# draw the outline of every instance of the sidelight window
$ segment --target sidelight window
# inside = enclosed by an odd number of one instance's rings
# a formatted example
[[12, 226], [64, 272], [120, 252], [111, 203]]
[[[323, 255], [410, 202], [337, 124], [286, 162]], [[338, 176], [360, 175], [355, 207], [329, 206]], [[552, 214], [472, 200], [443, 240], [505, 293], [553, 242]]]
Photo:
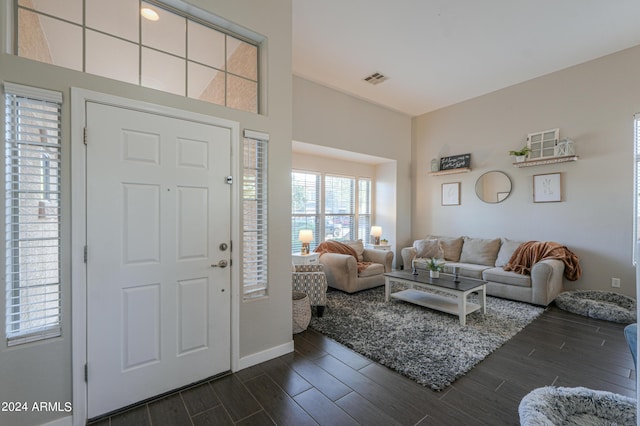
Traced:
[[6, 258], [5, 271], [6, 293], [6, 334], [8, 346], [59, 336], [61, 332], [60, 239], [60, 216], [61, 106], [62, 98], [60, 93], [5, 83], [5, 185], [5, 228]]
[[243, 176], [242, 191], [243, 213], [243, 250], [242, 254], [243, 280], [243, 301], [266, 296], [268, 288], [268, 268], [267, 221], [268, 217], [267, 188], [267, 169], [268, 135], [250, 131], [245, 131], [243, 154]]

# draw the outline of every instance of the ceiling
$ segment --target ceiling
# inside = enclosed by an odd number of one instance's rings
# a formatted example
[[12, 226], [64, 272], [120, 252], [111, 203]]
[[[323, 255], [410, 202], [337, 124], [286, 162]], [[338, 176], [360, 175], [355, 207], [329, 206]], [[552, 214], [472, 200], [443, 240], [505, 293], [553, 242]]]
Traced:
[[[397, 0], [392, 2], [379, 0], [293, 0], [293, 71], [295, 75], [412, 116], [425, 113], [640, 44], [640, 0]], [[377, 72], [389, 79], [375, 86], [365, 82], [364, 77]]]

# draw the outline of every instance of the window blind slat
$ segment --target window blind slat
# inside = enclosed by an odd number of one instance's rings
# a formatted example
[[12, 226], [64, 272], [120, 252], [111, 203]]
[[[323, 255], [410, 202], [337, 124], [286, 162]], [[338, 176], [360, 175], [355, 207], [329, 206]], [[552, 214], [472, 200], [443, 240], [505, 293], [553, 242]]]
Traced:
[[62, 94], [5, 83], [5, 127], [7, 134], [5, 141], [5, 242], [6, 252], [5, 271], [6, 293], [6, 331], [7, 344], [11, 346], [43, 339], [60, 336], [61, 332], [60, 241], [60, 207], [58, 202], [60, 193], [60, 180], [61, 126], [60, 115]]

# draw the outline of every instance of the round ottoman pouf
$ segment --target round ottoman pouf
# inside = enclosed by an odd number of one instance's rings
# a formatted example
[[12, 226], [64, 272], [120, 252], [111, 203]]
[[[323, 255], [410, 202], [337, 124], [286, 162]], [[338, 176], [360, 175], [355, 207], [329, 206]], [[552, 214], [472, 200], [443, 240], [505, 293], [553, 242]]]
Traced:
[[630, 324], [636, 322], [636, 303], [635, 299], [629, 297], [615, 292], [591, 290], [577, 290], [562, 292], [555, 300], [555, 304], [560, 308], [567, 311], [592, 318], [620, 323]]
[[298, 292], [292, 292], [293, 322], [293, 334], [299, 333], [306, 330], [310, 322], [311, 316], [311, 307], [309, 298], [306, 293]]
[[519, 405], [520, 426], [547, 426], [562, 425], [575, 426], [598, 425], [636, 425], [636, 401], [632, 398], [605, 391], [598, 391], [581, 387], [570, 388], [566, 387], [554, 387], [550, 386], [533, 390], [522, 399]]

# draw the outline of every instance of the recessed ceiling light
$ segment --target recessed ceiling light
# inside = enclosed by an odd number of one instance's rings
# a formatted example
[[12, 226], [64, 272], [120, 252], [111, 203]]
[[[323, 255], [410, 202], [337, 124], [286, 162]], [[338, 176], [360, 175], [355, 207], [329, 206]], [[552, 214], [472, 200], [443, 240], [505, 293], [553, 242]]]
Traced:
[[157, 21], [159, 20], [159, 16], [157, 12], [150, 8], [145, 7], [141, 9], [141, 13], [142, 17], [151, 21]]

